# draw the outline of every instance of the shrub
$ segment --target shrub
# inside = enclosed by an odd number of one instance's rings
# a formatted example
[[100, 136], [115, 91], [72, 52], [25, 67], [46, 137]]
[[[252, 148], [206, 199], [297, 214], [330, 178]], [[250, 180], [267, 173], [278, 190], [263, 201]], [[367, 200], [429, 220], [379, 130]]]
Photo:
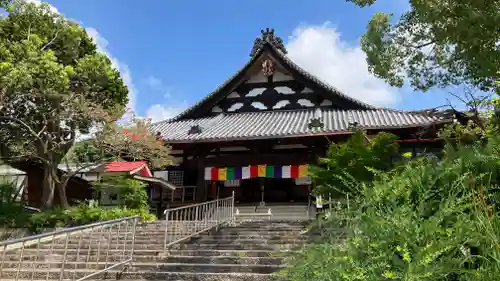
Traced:
[[148, 208], [148, 197], [146, 189], [147, 184], [141, 181], [133, 179], [124, 176], [118, 175], [120, 176], [110, 175], [102, 178], [100, 183], [94, 184], [94, 188], [100, 192], [110, 188], [114, 188], [117, 189], [120, 201], [120, 205], [132, 209], [139, 209]]
[[70, 227], [88, 224], [103, 221], [116, 219], [133, 216], [139, 216], [142, 221], [151, 221], [156, 220], [155, 216], [149, 213], [149, 210], [145, 208], [133, 209], [122, 207], [106, 208], [83, 203], [78, 206], [63, 210], [64, 209], [56, 209], [34, 214], [31, 217], [28, 227], [29, 231], [33, 233], [39, 233], [47, 229], [62, 227]]
[[338, 235], [326, 235], [321, 242], [307, 248], [289, 259], [290, 267], [281, 273], [291, 280], [413, 280], [452, 281], [497, 280], [500, 275], [500, 225], [497, 200], [500, 158], [492, 152], [496, 144], [490, 143], [487, 147], [477, 146], [457, 149], [447, 148], [443, 161], [435, 162], [425, 158], [416, 160], [403, 167], [391, 172], [383, 174], [371, 184], [362, 184], [362, 191], [352, 204], [350, 210], [337, 210], [327, 224], [327, 233], [333, 234], [338, 222], [347, 226], [347, 238], [339, 244]]
[[[392, 159], [396, 154], [398, 150], [398, 146], [394, 141], [397, 137], [391, 134], [385, 133], [378, 133], [369, 143], [366, 136], [362, 131], [356, 130], [346, 143], [339, 144], [331, 143], [328, 149], [326, 157], [320, 159], [320, 165], [312, 168], [312, 172], [316, 185], [314, 192], [319, 195], [329, 196], [329, 194], [350, 193], [354, 195], [360, 192], [357, 187], [358, 182], [371, 182], [374, 178], [376, 173], [389, 170], [393, 167]], [[356, 182], [354, 186], [350, 183]]]
[[28, 222], [29, 218], [29, 214], [24, 211], [22, 204], [18, 201], [16, 199], [19, 190], [14, 182], [6, 181], [0, 181], [0, 241], [8, 239], [14, 238], [17, 229], [22, 227]]

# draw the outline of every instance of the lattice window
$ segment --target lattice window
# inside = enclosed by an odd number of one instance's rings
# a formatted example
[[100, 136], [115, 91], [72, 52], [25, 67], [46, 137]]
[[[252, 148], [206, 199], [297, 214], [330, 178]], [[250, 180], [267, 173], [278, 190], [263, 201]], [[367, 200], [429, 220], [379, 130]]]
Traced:
[[183, 186], [184, 171], [169, 171], [168, 174], [168, 181], [177, 186]]

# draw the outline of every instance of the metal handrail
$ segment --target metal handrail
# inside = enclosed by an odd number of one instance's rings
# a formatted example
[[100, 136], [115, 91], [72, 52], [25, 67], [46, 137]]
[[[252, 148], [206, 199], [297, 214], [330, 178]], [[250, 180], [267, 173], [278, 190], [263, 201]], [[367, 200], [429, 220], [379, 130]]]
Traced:
[[188, 239], [194, 236], [225, 224], [234, 222], [234, 190], [232, 196], [226, 198], [213, 200], [211, 201], [170, 209], [164, 210], [165, 220], [164, 249], [165, 251], [173, 245]]
[[[0, 280], [6, 279], [17, 280], [30, 278], [30, 280], [40, 279], [51, 280], [57, 279], [61, 280], [82, 281], [101, 274], [119, 266], [128, 264], [133, 260], [135, 241], [135, 232], [140, 216], [129, 217], [106, 221], [54, 231], [37, 235], [4, 241], [0, 242]], [[69, 252], [76, 253], [77, 262], [80, 257], [85, 257], [85, 269], [90, 269], [92, 273], [85, 271], [77, 272], [78, 262], [74, 263], [74, 268], [66, 262]], [[55, 254], [62, 257], [62, 260], [57, 262], [55, 268], [51, 268], [54, 263], [46, 260], [51, 257]], [[56, 271], [50, 269], [58, 269]]]

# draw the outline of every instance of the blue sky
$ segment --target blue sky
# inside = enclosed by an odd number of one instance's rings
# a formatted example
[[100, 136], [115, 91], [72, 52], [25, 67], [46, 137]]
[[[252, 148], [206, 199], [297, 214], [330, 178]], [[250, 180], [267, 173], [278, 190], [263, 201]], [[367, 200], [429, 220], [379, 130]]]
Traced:
[[132, 108], [141, 116], [152, 116], [156, 120], [170, 117], [208, 94], [244, 64], [248, 60], [253, 41], [260, 34], [260, 30], [267, 27], [275, 28], [276, 32], [287, 44], [289, 54], [297, 63], [347, 94], [370, 103], [400, 109], [415, 109], [433, 107], [446, 104], [445, 94], [436, 91], [425, 93], [415, 93], [407, 89], [394, 89], [368, 74], [363, 52], [359, 49], [359, 38], [364, 33], [366, 24], [375, 11], [403, 12], [407, 5], [405, 0], [379, 0], [380, 3], [368, 9], [361, 9], [342, 0], [292, 1], [276, 0], [272, 1], [256, 0], [250, 2], [222, 0], [204, 1], [182, 1], [160, 0], [139, 1], [123, 0], [49, 0], [48, 2], [64, 15], [81, 23], [95, 39], [101, 50], [108, 53], [131, 89]]

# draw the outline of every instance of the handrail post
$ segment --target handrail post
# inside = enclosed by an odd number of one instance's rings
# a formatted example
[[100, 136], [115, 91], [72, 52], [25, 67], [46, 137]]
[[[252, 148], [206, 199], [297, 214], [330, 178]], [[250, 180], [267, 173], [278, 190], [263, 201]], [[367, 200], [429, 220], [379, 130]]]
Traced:
[[218, 231], [219, 227], [219, 201], [221, 200], [217, 199], [216, 201], [215, 212], [216, 227], [216, 231]]
[[231, 224], [234, 224], [235, 220], [234, 210], [235, 204], [235, 192], [233, 189], [232, 193], [231, 202]]
[[134, 254], [135, 249], [136, 231], [137, 226], [139, 218], [137, 216], [134, 220], [133, 224], [132, 235], [132, 243], [131, 247], [130, 260], [132, 262]]
[[165, 216], [165, 225], [164, 242], [164, 249], [165, 253], [167, 251], [168, 237], [168, 233], [169, 215], [169, 211], [167, 208], [164, 212]]
[[311, 219], [310, 218], [310, 212], [312, 200], [311, 199], [311, 191], [309, 186], [308, 199], [308, 203], [306, 213], [307, 220]]

